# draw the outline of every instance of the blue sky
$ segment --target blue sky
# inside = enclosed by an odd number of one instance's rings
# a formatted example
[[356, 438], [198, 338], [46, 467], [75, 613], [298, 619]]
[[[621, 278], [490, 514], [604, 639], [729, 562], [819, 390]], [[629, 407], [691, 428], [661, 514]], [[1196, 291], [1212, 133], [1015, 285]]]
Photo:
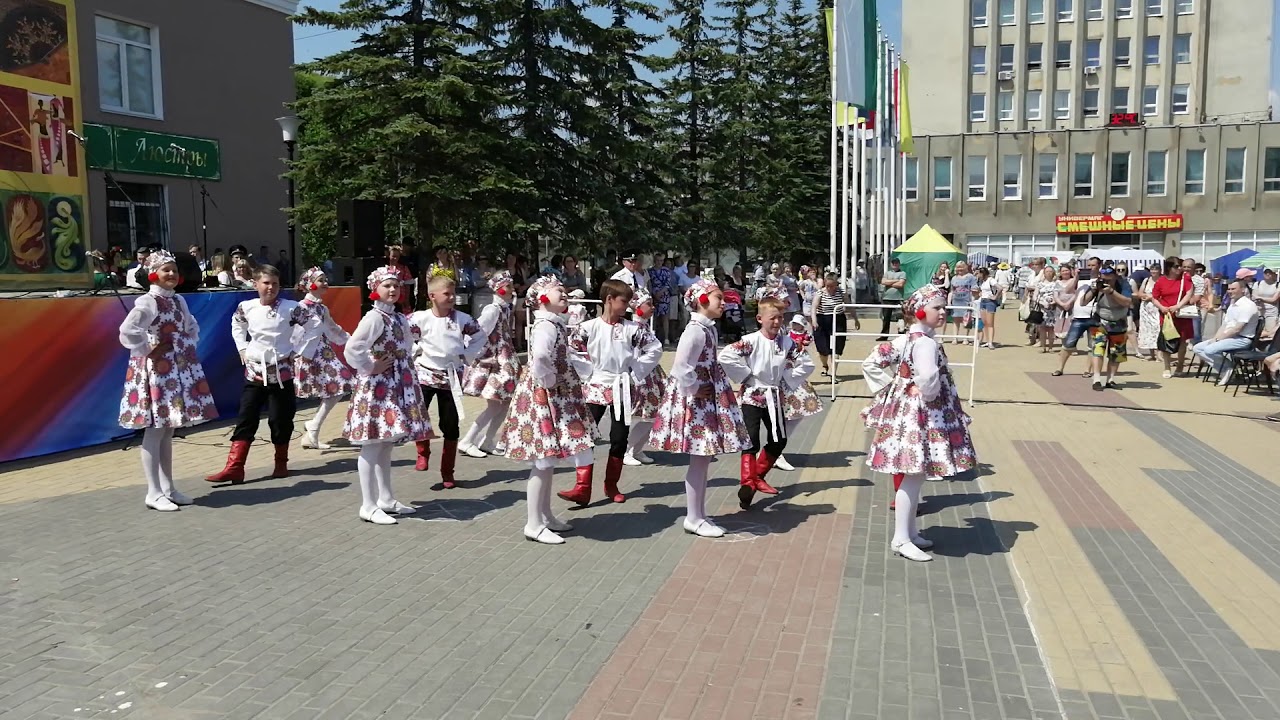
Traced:
[[[337, 52], [346, 48], [357, 39], [357, 34], [352, 32], [337, 32], [314, 27], [295, 26], [294, 31], [295, 58], [297, 62], [305, 62]], [[897, 45], [901, 46], [901, 0], [880, 0], [879, 4], [882, 26]], [[336, 10], [343, 0], [303, 0], [302, 5], [325, 10]], [[645, 24], [644, 31], [654, 35], [665, 35], [665, 26]], [[668, 41], [664, 38], [655, 44], [654, 51], [662, 54], [670, 51]], [[656, 4], [662, 9], [667, 4], [661, 0], [656, 0]]]

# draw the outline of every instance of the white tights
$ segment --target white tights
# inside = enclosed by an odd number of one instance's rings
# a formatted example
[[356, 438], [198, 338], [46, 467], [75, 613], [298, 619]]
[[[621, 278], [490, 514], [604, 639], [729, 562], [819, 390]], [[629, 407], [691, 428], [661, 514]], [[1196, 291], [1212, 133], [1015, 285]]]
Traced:
[[705, 505], [710, 462], [712, 457], [706, 456], [689, 456], [685, 482], [686, 494], [687, 520], [690, 525], [696, 526], [699, 521], [707, 520]]
[[475, 420], [462, 439], [460, 444], [464, 447], [471, 445], [480, 445], [481, 447], [492, 448], [492, 439], [505, 416], [509, 403], [496, 400], [488, 400], [485, 407], [477, 416]]
[[654, 421], [635, 419], [629, 430], [628, 445], [628, 449], [632, 456], [638, 453], [642, 453], [647, 446], [649, 437]]
[[305, 429], [312, 433], [316, 433], [320, 431], [327, 416], [341, 401], [341, 397], [329, 397], [322, 399], [316, 412], [315, 416], [304, 424]]
[[536, 536], [542, 528], [547, 526], [553, 518], [551, 511], [551, 497], [553, 467], [541, 468], [535, 467], [531, 470], [526, 489], [527, 511], [526, 534]]
[[153, 502], [174, 492], [172, 468], [172, 440], [175, 429], [150, 427], [144, 430], [141, 448], [141, 456], [144, 476], [148, 486], [146, 501]]
[[893, 547], [912, 540], [919, 535], [916, 513], [921, 491], [925, 481], [925, 474], [906, 474], [895, 496], [895, 530], [892, 542]]
[[371, 512], [377, 509], [380, 501], [384, 505], [393, 502], [390, 482], [391, 460], [393, 444], [388, 441], [362, 444], [358, 460], [358, 471], [362, 500], [361, 510]]

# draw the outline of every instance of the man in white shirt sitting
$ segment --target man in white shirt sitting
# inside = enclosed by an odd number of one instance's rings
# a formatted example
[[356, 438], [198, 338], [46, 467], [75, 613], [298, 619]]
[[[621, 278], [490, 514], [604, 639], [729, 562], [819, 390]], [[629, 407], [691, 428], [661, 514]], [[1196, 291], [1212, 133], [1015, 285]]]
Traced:
[[1220, 373], [1219, 386], [1226, 385], [1232, 375], [1232, 369], [1226, 366], [1226, 353], [1250, 349], [1257, 337], [1261, 317], [1256, 304], [1249, 295], [1249, 289], [1245, 280], [1238, 273], [1237, 278], [1228, 288], [1227, 292], [1230, 299], [1230, 305], [1225, 314], [1222, 325], [1213, 339], [1204, 341], [1193, 346], [1192, 351], [1209, 363]]

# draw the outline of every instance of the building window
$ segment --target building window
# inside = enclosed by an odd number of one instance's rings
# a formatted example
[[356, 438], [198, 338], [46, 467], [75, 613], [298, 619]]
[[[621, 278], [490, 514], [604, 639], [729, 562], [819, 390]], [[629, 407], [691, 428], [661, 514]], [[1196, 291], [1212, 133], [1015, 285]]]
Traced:
[[1115, 65], [1119, 66], [1129, 66], [1131, 61], [1131, 38], [1127, 37], [1116, 37], [1114, 44]]
[[109, 245], [125, 248], [131, 252], [142, 246], [167, 247], [169, 242], [166, 190], [164, 185], [160, 185], [120, 182], [107, 185], [107, 241]]
[[1129, 88], [1125, 87], [1113, 87], [1112, 108], [1112, 112], [1121, 113], [1125, 113], [1129, 112], [1129, 103], [1130, 93]]
[[1027, 90], [1025, 98], [1025, 115], [1027, 120], [1042, 120], [1042, 90]]
[[1015, 0], [999, 0], [1000, 24], [1005, 26], [1016, 25], [1016, 17]]
[[1028, 0], [1028, 8], [1027, 10], [1028, 22], [1033, 24], [1037, 23], [1041, 23], [1045, 22], [1044, 5], [1045, 0]]
[[952, 197], [953, 170], [951, 157], [934, 157], [933, 162], [934, 186], [933, 199], [937, 201], [950, 201]]
[[1173, 48], [1174, 60], [1176, 64], [1191, 64], [1191, 34], [1176, 34]]
[[967, 188], [967, 199], [973, 201], [982, 201], [986, 199], [986, 156], [969, 156], [966, 160]]
[[1205, 194], [1205, 164], [1206, 150], [1202, 149], [1186, 150], [1185, 160], [1184, 194]]
[[1021, 198], [1021, 169], [1022, 155], [1004, 155], [1003, 160], [1002, 185], [1003, 189], [1002, 196], [1004, 200], [1016, 200]]
[[1010, 71], [1014, 70], [1014, 61], [1015, 49], [1013, 44], [1002, 44], [999, 48], [999, 70], [1004, 71]]
[[1146, 0], [1145, 5], [1147, 16], [1152, 17], [1161, 16], [1163, 13], [1163, 6], [1164, 0]]
[[970, 94], [970, 118], [971, 122], [982, 122], [986, 120], [986, 95], [979, 93]]
[[158, 57], [153, 28], [96, 15], [97, 61], [100, 107], [105, 111], [128, 113], [159, 118], [161, 113]]
[[1172, 113], [1178, 115], [1189, 114], [1190, 84], [1176, 84], [1172, 86]]
[[1181, 253], [1188, 257], [1201, 258], [1215, 258], [1242, 249], [1264, 250], [1276, 247], [1280, 242], [1280, 231], [1240, 231], [1201, 233], [1182, 233], [1180, 241]]
[[1083, 91], [1082, 106], [1083, 117], [1099, 117], [1100, 113], [1099, 100], [1099, 89], [1087, 89]]
[[1072, 21], [1074, 16], [1074, 0], [1056, 0], [1057, 16], [1057, 20], [1061, 22]]
[[1043, 153], [1038, 156], [1037, 173], [1037, 197], [1041, 199], [1053, 199], [1057, 197], [1058, 154], [1054, 153]]
[[1133, 0], [1115, 0], [1116, 19], [1120, 19], [1133, 18]]
[[1264, 173], [1264, 184], [1263, 188], [1264, 192], [1280, 192], [1280, 147], [1267, 147], [1265, 150]]
[[972, 27], [986, 27], [988, 24], [988, 0], [971, 0]]
[[1143, 89], [1143, 104], [1142, 111], [1143, 115], [1147, 117], [1158, 115], [1159, 97], [1159, 86], [1145, 86]]
[[1105, 17], [1104, 13], [1103, 0], [1087, 0], [1086, 13], [1087, 20], [1103, 20]]
[[918, 167], [919, 161], [918, 157], [909, 156], [904, 159], [904, 199], [908, 201], [914, 201], [918, 199]]
[[1194, 14], [1194, 0], [1175, 0], [1176, 13], [1179, 15], [1187, 15]]
[[1057, 41], [1055, 59], [1057, 68], [1069, 68], [1071, 63], [1071, 40]]
[[1093, 196], [1093, 165], [1094, 157], [1092, 153], [1076, 153], [1074, 157], [1074, 174], [1073, 197], [1086, 198]]
[[1130, 187], [1130, 152], [1124, 151], [1122, 152], [1115, 152], [1111, 154], [1109, 191], [1111, 196], [1118, 197], [1128, 197]]
[[987, 70], [986, 55], [986, 46], [974, 46], [971, 50], [971, 73], [975, 75], [980, 75], [985, 74]]
[[1012, 91], [1000, 91], [998, 94], [998, 102], [999, 116], [1000, 120], [1015, 120], [1014, 116], [1013, 101], [1014, 99]]
[[1246, 148], [1227, 148], [1225, 155], [1223, 193], [1228, 194], [1240, 194], [1245, 193]]
[[1148, 151], [1147, 156], [1146, 185], [1146, 195], [1155, 197], [1164, 196], [1167, 191], [1167, 151], [1161, 150], [1159, 151]]
[[1054, 94], [1054, 115], [1055, 119], [1070, 119], [1071, 113], [1071, 99], [1069, 90], [1056, 90]]
[[1094, 67], [1096, 68], [1101, 66], [1101, 40], [1094, 39], [1086, 40], [1086, 53], [1085, 67]]
[[1029, 70], [1040, 70], [1042, 67], [1043, 43], [1032, 43], [1028, 45], [1027, 60], [1027, 66]]
[[1147, 65], [1158, 65], [1160, 61], [1160, 35], [1153, 35], [1145, 37], [1144, 44], [1144, 63]]

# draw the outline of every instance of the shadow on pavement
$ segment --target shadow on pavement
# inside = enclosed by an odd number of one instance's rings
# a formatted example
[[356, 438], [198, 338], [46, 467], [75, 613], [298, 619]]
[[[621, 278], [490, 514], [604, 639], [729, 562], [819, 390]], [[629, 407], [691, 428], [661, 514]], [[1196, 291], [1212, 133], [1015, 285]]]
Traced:
[[654, 504], [650, 504], [636, 512], [617, 512], [600, 515], [582, 516], [572, 516], [562, 515], [561, 518], [571, 522], [574, 528], [571, 535], [602, 541], [614, 541], [652, 537], [676, 525], [677, 521], [685, 515], [685, 508]]
[[1013, 494], [1005, 491], [992, 491], [988, 492], [937, 494], [927, 496], [928, 502], [923, 505], [921, 514], [934, 514], [945, 509], [984, 503], [1013, 496]]
[[969, 517], [964, 519], [968, 527], [958, 527], [936, 526], [928, 528], [923, 534], [935, 543], [931, 551], [935, 555], [950, 557], [963, 557], [974, 554], [987, 555], [1006, 552], [1014, 546], [1020, 533], [1038, 530], [1038, 524], [1027, 521], [999, 521], [983, 517]]
[[[194, 498], [194, 505], [205, 507], [247, 506], [271, 503], [324, 491], [350, 487], [349, 483], [318, 480], [304, 480], [290, 484], [275, 485], [260, 487], [244, 487], [267, 481], [269, 477], [247, 482], [241, 486], [219, 485], [215, 491], [203, 496]], [[289, 483], [288, 478], [275, 481], [281, 483]]]

